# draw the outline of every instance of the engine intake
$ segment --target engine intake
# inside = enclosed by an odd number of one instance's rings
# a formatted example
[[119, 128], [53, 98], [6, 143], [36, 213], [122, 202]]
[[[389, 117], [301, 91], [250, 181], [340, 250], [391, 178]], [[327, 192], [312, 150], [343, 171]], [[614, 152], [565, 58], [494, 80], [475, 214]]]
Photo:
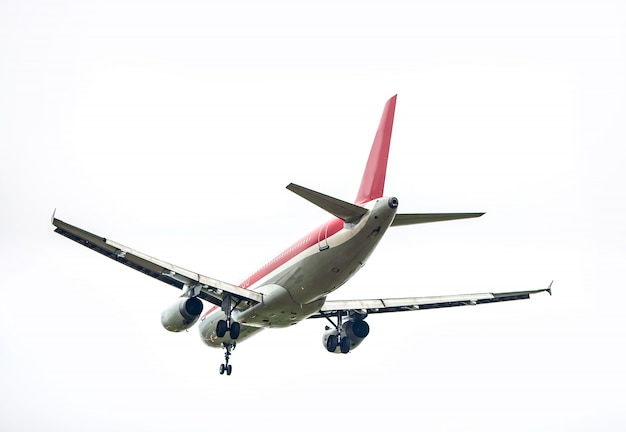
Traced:
[[178, 332], [186, 330], [193, 326], [195, 324], [203, 310], [203, 305], [201, 300], [195, 297], [182, 297], [175, 303], [163, 311], [161, 317], [162, 324], [165, 329], [172, 332]]
[[345, 324], [344, 329], [345, 333], [351, 340], [355, 342], [358, 340], [359, 342], [369, 335], [369, 326], [366, 321], [360, 320], [350, 320]]

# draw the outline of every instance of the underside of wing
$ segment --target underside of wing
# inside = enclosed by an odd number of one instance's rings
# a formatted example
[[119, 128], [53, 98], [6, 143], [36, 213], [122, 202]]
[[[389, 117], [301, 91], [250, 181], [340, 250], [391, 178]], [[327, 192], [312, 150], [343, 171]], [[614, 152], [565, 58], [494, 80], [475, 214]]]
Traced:
[[110, 240], [93, 234], [55, 218], [51, 222], [56, 227], [55, 232], [64, 236], [109, 258], [156, 279], [197, 296], [213, 304], [220, 305], [226, 296], [230, 296], [240, 310], [243, 310], [262, 301], [262, 295], [258, 293], [184, 269], [175, 265], [159, 260]]
[[489, 303], [528, 299], [530, 295], [542, 292], [547, 292], [551, 295], [552, 282], [549, 287], [543, 289], [502, 293], [484, 293], [438, 296], [358, 300], [330, 300], [325, 302], [319, 313], [309, 318], [322, 318], [334, 315], [340, 312], [355, 312], [362, 315], [367, 314], [383, 313], [420, 310], [484, 304]]

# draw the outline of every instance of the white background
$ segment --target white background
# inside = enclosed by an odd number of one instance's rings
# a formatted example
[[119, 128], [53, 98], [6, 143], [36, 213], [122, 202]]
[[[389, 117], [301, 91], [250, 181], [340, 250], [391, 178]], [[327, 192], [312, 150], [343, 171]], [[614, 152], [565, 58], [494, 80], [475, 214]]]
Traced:
[[[415, 428], [422, 430], [621, 430], [625, 421], [624, 237], [626, 49], [626, 8], [622, 1], [520, 2], [274, 2], [0, 1], [0, 219], [0, 430], [13, 431], [248, 430], [261, 427], [281, 430]], [[333, 297], [364, 298], [538, 289], [555, 280], [553, 298], [543, 293], [523, 302], [369, 317], [372, 333], [359, 349], [345, 356], [328, 354], [320, 343], [325, 321], [311, 320], [286, 330], [267, 331], [240, 345], [232, 356], [233, 376], [217, 375], [223, 352], [203, 346], [196, 330], [172, 335], [160, 327], [160, 313], [180, 292], [54, 234], [48, 219], [57, 207], [57, 217], [157, 257], [234, 284], [328, 216], [283, 188], [292, 181], [349, 201], [354, 198], [385, 100], [399, 93], [385, 192], [399, 197], [402, 212], [487, 211], [481, 219], [391, 229], [365, 268]]]

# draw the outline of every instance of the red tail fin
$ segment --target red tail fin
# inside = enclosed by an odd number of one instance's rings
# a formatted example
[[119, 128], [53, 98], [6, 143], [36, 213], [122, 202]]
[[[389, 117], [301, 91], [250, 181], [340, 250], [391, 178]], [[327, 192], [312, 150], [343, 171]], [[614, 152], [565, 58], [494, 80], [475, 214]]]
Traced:
[[372, 200], [383, 196], [389, 150], [397, 95], [387, 101], [382, 116], [372, 147], [355, 203], [362, 204]]

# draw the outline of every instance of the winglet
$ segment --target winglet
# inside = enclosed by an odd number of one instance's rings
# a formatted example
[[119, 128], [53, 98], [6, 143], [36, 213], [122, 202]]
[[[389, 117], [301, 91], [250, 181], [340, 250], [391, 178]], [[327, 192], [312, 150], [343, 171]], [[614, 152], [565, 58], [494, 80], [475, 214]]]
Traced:
[[52, 215], [51, 219], [51, 223], [54, 224], [54, 221], [56, 212], [56, 208], [55, 208]]
[[552, 295], [552, 285], [554, 281], [553, 279], [546, 290], [549, 294], [551, 297]]
[[355, 203], [360, 205], [383, 196], [390, 142], [393, 124], [397, 95], [395, 95], [387, 101], [382, 116], [370, 153]]

